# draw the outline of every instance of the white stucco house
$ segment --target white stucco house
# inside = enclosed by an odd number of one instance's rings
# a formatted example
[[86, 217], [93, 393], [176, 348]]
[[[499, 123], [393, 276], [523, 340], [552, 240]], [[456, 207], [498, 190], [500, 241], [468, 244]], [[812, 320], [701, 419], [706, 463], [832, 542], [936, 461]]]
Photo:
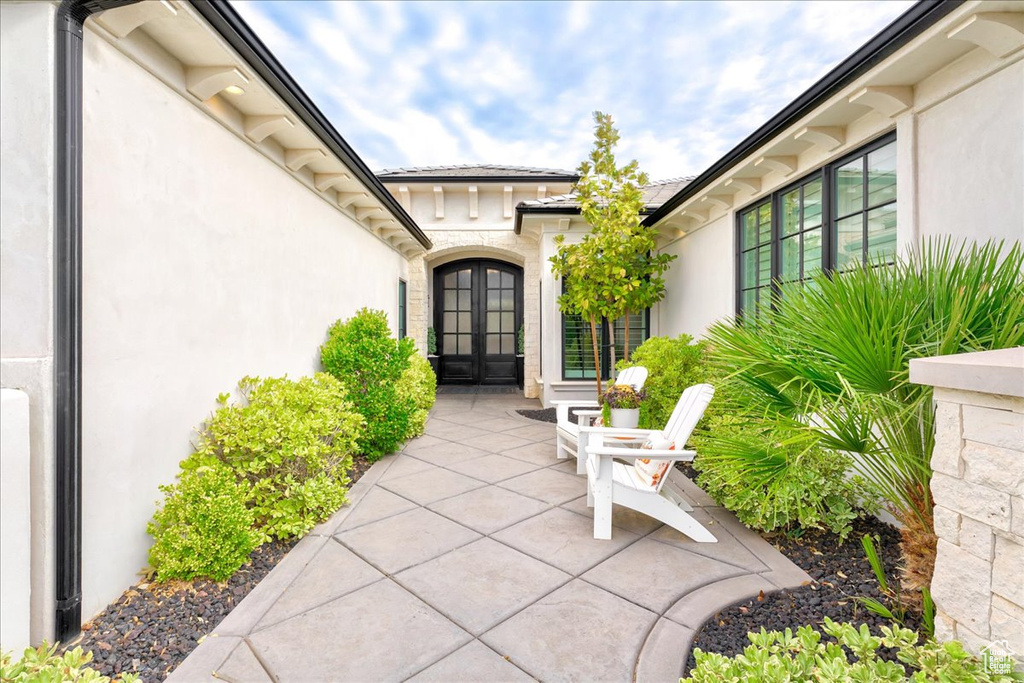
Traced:
[[[387, 310], [397, 334], [409, 334], [424, 348], [428, 326], [437, 332], [441, 382], [515, 384], [541, 400], [588, 395], [592, 388], [575, 321], [562, 317], [554, 302], [560, 287], [547, 266], [556, 235], [580, 236], [587, 230], [571, 197], [574, 172], [481, 164], [372, 172], [224, 0], [69, 0], [0, 3], [2, 171], [0, 175], [0, 379], [3, 387], [2, 572], [4, 648], [67, 636], [135, 581], [150, 541], [144, 532], [161, 484], [172, 481], [193, 430], [242, 375], [304, 375], [315, 371], [327, 325], [366, 306]], [[675, 255], [664, 302], [630, 321], [635, 336], [699, 334], [713, 321], [756, 308], [776, 279], [796, 279], [868, 254], [897, 254], [929, 235], [1022, 240], [1024, 227], [1024, 3], [1010, 0], [924, 2], [917, 4], [707, 169], [678, 169], [698, 175], [650, 185], [646, 221], [660, 230], [660, 249]], [[517, 373], [516, 340], [523, 327], [523, 372]]]

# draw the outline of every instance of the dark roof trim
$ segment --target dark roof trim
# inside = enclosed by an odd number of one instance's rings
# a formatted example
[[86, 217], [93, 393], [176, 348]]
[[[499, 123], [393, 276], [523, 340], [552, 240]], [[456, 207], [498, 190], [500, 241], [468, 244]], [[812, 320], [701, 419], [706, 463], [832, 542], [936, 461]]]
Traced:
[[728, 170], [843, 88], [881, 62], [959, 6], [964, 0], [922, 0], [913, 6], [749, 136], [643, 221], [647, 225], [653, 225], [667, 216], [687, 200], [698, 194]]
[[441, 176], [388, 174], [379, 177], [382, 182], [421, 183], [439, 183], [458, 184], [470, 182], [479, 183], [534, 183], [539, 181], [546, 182], [566, 182], [573, 183], [579, 180], [579, 175], [516, 175], [502, 176], [490, 175], [486, 176], [456, 175], [447, 175]]
[[405, 229], [426, 249], [433, 247], [431, 241], [349, 145], [258, 37], [226, 0], [190, 0], [191, 5], [209, 23], [296, 114], [305, 125], [353, 172], [355, 176], [398, 220]]
[[553, 215], [557, 214], [572, 215], [579, 215], [580, 211], [579, 207], [553, 206], [544, 206], [526, 205], [521, 203], [516, 206], [516, 214], [514, 228], [514, 234], [521, 234], [523, 215], [527, 213], [536, 214], [548, 214]]
[[[581, 212], [579, 207], [532, 205], [520, 203], [516, 207], [516, 215], [514, 227], [514, 234], [521, 234], [523, 215], [529, 213], [529, 214], [568, 215], [579, 215]], [[646, 208], [639, 213], [646, 215], [653, 213], [654, 209]]]

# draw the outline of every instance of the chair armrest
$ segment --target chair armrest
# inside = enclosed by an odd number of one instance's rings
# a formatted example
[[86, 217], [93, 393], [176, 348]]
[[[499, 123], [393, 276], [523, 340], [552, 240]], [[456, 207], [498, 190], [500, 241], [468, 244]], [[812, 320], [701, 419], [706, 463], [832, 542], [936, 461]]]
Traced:
[[631, 436], [635, 437], [644, 436], [649, 436], [653, 434], [659, 433], [659, 430], [636, 429], [628, 428], [600, 427], [580, 427], [581, 431], [585, 431], [594, 433], [598, 433], [602, 436]]
[[570, 420], [569, 411], [571, 407], [575, 406], [580, 407], [598, 407], [599, 404], [595, 401], [589, 401], [558, 400], [550, 402], [556, 409], [556, 420], [558, 424], [567, 424]]
[[667, 460], [692, 461], [696, 455], [696, 451], [682, 450], [666, 450], [640, 449], [616, 447], [605, 447], [591, 447], [587, 449], [587, 453], [602, 456], [607, 456], [625, 460], [647, 459], [656, 460]]
[[575, 412], [578, 419], [578, 426], [581, 428], [589, 428], [593, 426], [594, 420], [602, 415], [603, 411], [601, 410], [579, 410]]

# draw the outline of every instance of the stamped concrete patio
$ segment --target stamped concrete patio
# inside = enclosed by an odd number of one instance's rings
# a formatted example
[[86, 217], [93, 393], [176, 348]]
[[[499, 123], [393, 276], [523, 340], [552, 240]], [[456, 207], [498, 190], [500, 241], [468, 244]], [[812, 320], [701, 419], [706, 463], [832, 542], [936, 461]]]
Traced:
[[810, 577], [693, 485], [688, 487], [697, 518], [716, 534], [718, 544], [697, 544], [658, 522], [616, 507], [612, 541], [594, 541], [585, 478], [575, 475], [575, 463], [555, 459], [554, 426], [517, 416], [514, 409], [538, 404], [510, 395], [441, 394], [428, 422], [425, 435], [407, 444], [403, 452], [381, 459], [352, 488], [348, 505], [302, 540], [171, 676], [170, 681], [477, 681], [676, 681], [681, 674], [695, 630], [718, 609], [759, 592], [800, 585]]

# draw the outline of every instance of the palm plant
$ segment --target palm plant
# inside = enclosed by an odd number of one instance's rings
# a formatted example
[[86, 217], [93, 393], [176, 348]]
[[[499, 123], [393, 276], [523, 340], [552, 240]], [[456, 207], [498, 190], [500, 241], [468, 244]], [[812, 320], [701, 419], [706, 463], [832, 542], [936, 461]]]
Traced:
[[[894, 265], [881, 263], [836, 274], [821, 273], [805, 284], [783, 287], [771, 310], [749, 323], [718, 323], [709, 333], [719, 361], [750, 402], [745, 410], [780, 433], [803, 437], [821, 448], [851, 454], [854, 468], [866, 483], [866, 495], [874, 494], [903, 525], [901, 532], [905, 588], [915, 593], [930, 582], [935, 550], [930, 484], [934, 426], [932, 388], [909, 383], [909, 360], [916, 358], [1010, 347], [1024, 344], [1024, 252], [1018, 242], [1006, 250], [1002, 242], [971, 246], [939, 239], [927, 242]], [[760, 476], [756, 458], [749, 458], [752, 476]]]

